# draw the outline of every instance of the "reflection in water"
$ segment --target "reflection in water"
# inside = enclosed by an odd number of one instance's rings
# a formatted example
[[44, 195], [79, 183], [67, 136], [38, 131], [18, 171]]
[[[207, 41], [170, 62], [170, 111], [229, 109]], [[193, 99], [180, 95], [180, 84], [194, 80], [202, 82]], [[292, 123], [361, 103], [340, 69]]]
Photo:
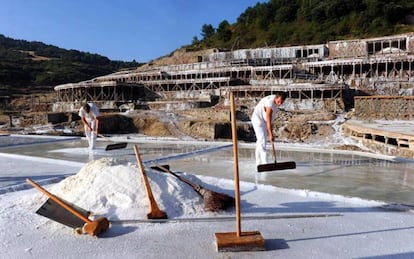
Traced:
[[[297, 169], [257, 173], [254, 162], [254, 147], [239, 147], [239, 175], [241, 180], [287, 188], [310, 190], [383, 201], [414, 205], [414, 162], [398, 162], [363, 156], [341, 151], [333, 152], [318, 152], [283, 150], [276, 150], [277, 161], [296, 161]], [[233, 168], [233, 156], [231, 146], [208, 153], [201, 152], [190, 155], [200, 149], [212, 148], [211, 144], [177, 144], [153, 141], [155, 143], [139, 143], [142, 159], [146, 161], [168, 157], [175, 158], [167, 161], [173, 171], [232, 179], [234, 175]], [[92, 152], [88, 151], [82, 141], [72, 141], [60, 142], [38, 145], [1, 148], [1, 152], [12, 153], [69, 160], [72, 161], [85, 162], [103, 157], [116, 157], [136, 163], [135, 156], [131, 143], [124, 149], [105, 151], [106, 142], [98, 142], [98, 149]], [[176, 156], [184, 153], [190, 154], [182, 156]], [[273, 161], [273, 158], [269, 157], [269, 161]]]
[[87, 160], [91, 161], [95, 160], [94, 150], [93, 152], [93, 150], [89, 150], [88, 154], [89, 152], [89, 159]]

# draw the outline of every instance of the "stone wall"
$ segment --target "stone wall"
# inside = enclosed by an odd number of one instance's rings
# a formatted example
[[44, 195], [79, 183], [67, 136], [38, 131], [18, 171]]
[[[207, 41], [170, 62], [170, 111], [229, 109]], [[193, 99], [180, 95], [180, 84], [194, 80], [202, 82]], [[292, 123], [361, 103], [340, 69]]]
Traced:
[[395, 120], [393, 119], [402, 120], [410, 120], [414, 118], [414, 96], [359, 96], [355, 98], [355, 116], [359, 119], [378, 119]]

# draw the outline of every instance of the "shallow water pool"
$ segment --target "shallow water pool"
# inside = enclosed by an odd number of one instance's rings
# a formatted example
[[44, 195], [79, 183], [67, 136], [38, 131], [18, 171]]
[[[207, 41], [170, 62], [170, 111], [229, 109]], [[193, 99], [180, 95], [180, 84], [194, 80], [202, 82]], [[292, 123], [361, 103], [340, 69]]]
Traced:
[[[372, 200], [381, 200], [387, 202], [414, 205], [414, 162], [409, 160], [397, 160], [381, 159], [371, 155], [367, 156], [346, 151], [334, 151], [305, 149], [295, 148], [295, 150], [283, 148], [277, 151], [278, 161], [296, 161], [297, 169], [257, 173], [254, 164], [254, 144], [240, 144], [239, 149], [239, 172], [240, 180], [272, 185], [285, 188], [304, 189]], [[97, 149], [91, 152], [86, 148], [86, 142], [79, 138], [55, 139], [44, 139], [41, 143], [37, 137], [28, 137], [24, 140], [20, 137], [7, 136], [7, 141], [2, 141], [7, 145], [1, 145], [1, 140], [5, 137], [0, 137], [0, 152], [5, 153], [57, 159], [85, 163], [91, 160], [106, 157], [113, 157], [130, 161], [135, 163], [135, 155], [133, 149], [134, 142], [138, 145], [143, 160], [149, 165], [154, 161], [163, 164], [169, 164], [172, 171], [225, 178], [234, 179], [234, 163], [231, 143], [219, 142], [215, 143], [207, 142], [184, 142], [141, 139], [128, 140], [129, 145], [124, 149], [105, 151], [105, 146], [111, 142], [98, 141]]]

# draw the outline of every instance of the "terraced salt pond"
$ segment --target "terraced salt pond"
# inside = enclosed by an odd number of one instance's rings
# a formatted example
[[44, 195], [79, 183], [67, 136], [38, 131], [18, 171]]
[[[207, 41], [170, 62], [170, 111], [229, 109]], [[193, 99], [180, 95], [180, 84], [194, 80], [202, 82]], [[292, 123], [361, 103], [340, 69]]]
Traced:
[[[414, 205], [414, 161], [410, 160], [349, 151], [327, 150], [297, 146], [293, 147], [281, 144], [277, 145], [278, 149], [277, 153], [278, 161], [296, 161], [297, 169], [260, 173], [256, 173], [254, 162], [254, 143], [239, 143], [239, 170], [240, 180], [288, 188], [309, 190], [374, 200], [380, 200], [392, 203]], [[78, 138], [41, 138], [33, 136], [0, 136], [0, 153], [7, 155], [27, 156], [34, 157], [30, 162], [36, 168], [36, 159], [44, 158], [62, 160], [81, 165], [89, 160], [104, 157], [115, 157], [135, 162], [135, 156], [132, 145], [138, 144], [143, 159], [148, 166], [156, 162], [169, 165], [173, 171], [233, 179], [234, 172], [231, 142], [208, 142], [164, 140], [135, 137], [121, 139], [129, 142], [128, 148], [109, 151], [104, 150], [105, 146], [111, 142], [98, 142], [98, 150], [90, 152], [85, 148], [85, 141]], [[27, 172], [13, 172], [13, 176], [7, 175], [4, 171], [0, 176], [0, 188], [22, 183]], [[76, 166], [73, 168], [61, 166], [54, 176], [61, 174], [62, 176], [77, 172]]]

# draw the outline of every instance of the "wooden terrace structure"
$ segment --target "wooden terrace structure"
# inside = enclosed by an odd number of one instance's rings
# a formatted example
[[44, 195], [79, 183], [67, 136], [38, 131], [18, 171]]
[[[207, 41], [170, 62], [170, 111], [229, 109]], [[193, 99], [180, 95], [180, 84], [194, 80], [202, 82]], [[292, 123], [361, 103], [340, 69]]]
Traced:
[[[228, 99], [229, 90], [235, 92], [235, 98], [256, 98], [277, 91], [286, 91], [291, 99], [297, 102], [306, 100], [314, 102], [330, 100], [334, 101], [341, 100], [343, 91], [348, 88], [361, 89], [373, 91], [384, 89], [395, 95], [395, 89], [411, 87], [414, 77], [414, 34], [404, 34], [378, 38], [343, 41], [333, 41], [326, 44], [285, 47], [281, 48], [243, 49], [227, 52], [218, 51], [200, 58], [200, 62], [165, 66], [153, 66], [122, 71], [79, 83], [61, 85], [55, 87], [57, 98], [56, 107], [76, 108], [84, 101], [94, 101], [106, 107], [116, 108], [123, 104], [150, 101], [155, 99], [177, 101], [195, 100], [199, 98], [205, 100], [207, 96]], [[148, 94], [152, 97], [148, 101]]]

